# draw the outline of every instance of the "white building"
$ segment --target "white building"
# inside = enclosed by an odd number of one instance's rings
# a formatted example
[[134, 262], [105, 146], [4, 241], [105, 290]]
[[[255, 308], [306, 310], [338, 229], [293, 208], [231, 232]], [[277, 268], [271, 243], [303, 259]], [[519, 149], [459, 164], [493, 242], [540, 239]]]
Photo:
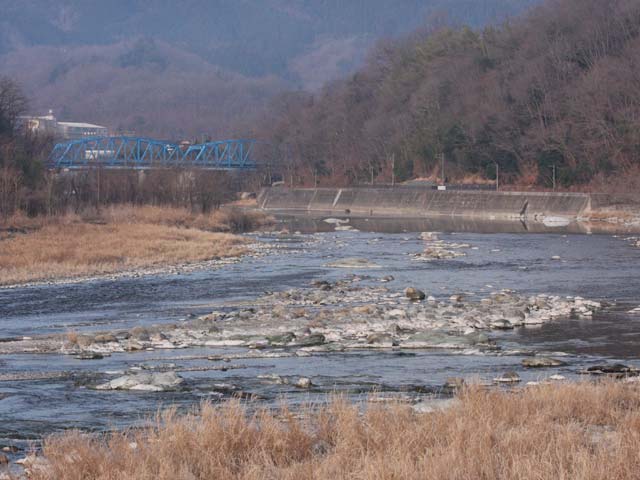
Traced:
[[20, 118], [22, 125], [29, 130], [35, 133], [47, 135], [51, 135], [57, 139], [71, 140], [72, 139], [79, 139], [84, 137], [105, 136], [109, 134], [107, 127], [88, 123], [70, 122], [58, 122], [51, 109], [47, 116], [24, 116]]

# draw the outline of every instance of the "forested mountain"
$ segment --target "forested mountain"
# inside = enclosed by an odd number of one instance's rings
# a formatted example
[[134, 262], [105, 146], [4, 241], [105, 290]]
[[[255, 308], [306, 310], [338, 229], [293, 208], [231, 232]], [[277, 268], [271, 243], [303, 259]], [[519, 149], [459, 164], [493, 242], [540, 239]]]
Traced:
[[260, 110], [275, 93], [291, 89], [318, 89], [327, 81], [344, 76], [360, 66], [367, 50], [377, 39], [398, 36], [427, 23], [486, 25], [518, 14], [538, 0], [136, 0], [0, 0], [0, 74], [8, 74], [23, 84], [30, 98], [32, 112], [42, 112], [52, 108], [61, 119], [91, 121], [144, 134], [175, 137], [206, 133], [221, 136], [240, 131], [235, 121], [246, 118]]
[[379, 181], [390, 181], [392, 164], [399, 179], [438, 174], [441, 153], [445, 155], [447, 176], [452, 180], [470, 176], [494, 177], [497, 163], [504, 180], [549, 186], [554, 167], [560, 184], [569, 185], [613, 181], [620, 184], [640, 174], [640, 3], [636, 0], [549, 0], [526, 15], [497, 27], [480, 29], [436, 27], [422, 29], [404, 40], [382, 43], [369, 55], [365, 66], [345, 80], [335, 82], [316, 95], [298, 93], [281, 96], [270, 115], [262, 124], [262, 135], [289, 146], [298, 174], [309, 183], [318, 176], [321, 183], [348, 183], [369, 181], [372, 174]]

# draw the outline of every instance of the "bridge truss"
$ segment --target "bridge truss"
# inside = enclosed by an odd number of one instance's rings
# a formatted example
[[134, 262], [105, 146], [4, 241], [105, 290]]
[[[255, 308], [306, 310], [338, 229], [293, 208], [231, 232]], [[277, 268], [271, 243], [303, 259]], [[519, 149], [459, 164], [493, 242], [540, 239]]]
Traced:
[[90, 137], [56, 144], [49, 157], [49, 168], [55, 169], [119, 168], [124, 169], [185, 168], [193, 168], [217, 170], [238, 170], [257, 169], [261, 164], [254, 157], [255, 145], [262, 142], [247, 139], [218, 141], [186, 146], [148, 138], [121, 136], [106, 136], [102, 137]]

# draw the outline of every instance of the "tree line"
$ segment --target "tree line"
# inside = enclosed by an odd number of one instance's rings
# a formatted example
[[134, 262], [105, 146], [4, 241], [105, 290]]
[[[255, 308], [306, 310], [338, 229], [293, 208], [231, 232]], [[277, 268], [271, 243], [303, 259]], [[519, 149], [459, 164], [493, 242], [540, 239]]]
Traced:
[[6, 219], [19, 212], [32, 216], [41, 215], [58, 215], [70, 212], [79, 213], [87, 209], [99, 209], [104, 206], [123, 203], [163, 205], [189, 208], [194, 211], [205, 213], [234, 198], [235, 193], [260, 181], [259, 177], [249, 175], [241, 177], [223, 172], [188, 170], [158, 170], [140, 171], [110, 170], [97, 168], [74, 172], [64, 172], [48, 170], [46, 162], [54, 141], [51, 137], [34, 134], [20, 125], [20, 116], [27, 110], [28, 100], [19, 85], [12, 79], [0, 77], [0, 219]]
[[401, 40], [379, 42], [362, 68], [348, 78], [334, 82], [316, 94], [298, 92], [281, 95], [256, 130], [276, 144], [288, 145], [291, 152], [291, 179], [307, 184], [348, 184], [397, 180], [439, 175], [444, 155], [447, 177], [453, 182], [467, 177], [493, 179], [498, 168], [501, 181], [550, 188], [554, 180], [561, 186], [607, 185], [615, 176], [621, 184], [640, 173], [640, 3], [635, 0], [549, 0], [524, 16], [495, 27], [480, 29], [456, 28], [433, 22]]

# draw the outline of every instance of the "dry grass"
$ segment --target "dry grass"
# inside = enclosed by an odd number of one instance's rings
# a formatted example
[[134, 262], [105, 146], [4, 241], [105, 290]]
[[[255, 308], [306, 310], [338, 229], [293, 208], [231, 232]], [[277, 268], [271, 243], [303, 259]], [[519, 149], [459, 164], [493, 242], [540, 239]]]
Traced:
[[520, 479], [637, 479], [640, 474], [640, 390], [633, 385], [608, 383], [597, 385], [584, 383], [559, 386], [540, 386], [513, 393], [469, 389], [461, 394], [459, 403], [444, 412], [417, 415], [407, 406], [368, 405], [362, 414], [359, 406], [337, 400], [324, 407], [295, 416], [285, 409], [274, 415], [264, 410], [252, 415], [236, 401], [217, 407], [205, 404], [195, 413], [181, 417], [171, 410], [160, 417], [155, 427], [148, 430], [112, 434], [102, 437], [90, 437], [80, 433], [69, 433], [47, 439], [43, 450], [50, 467], [33, 473], [37, 480], [194, 479], [421, 479]]
[[97, 221], [104, 221], [108, 223], [143, 223], [194, 228], [207, 231], [222, 232], [238, 232], [247, 231], [268, 224], [272, 219], [261, 212], [231, 208], [220, 209], [208, 214], [195, 214], [186, 209], [165, 207], [147, 206], [119, 206], [105, 209], [95, 216]]
[[29, 217], [20, 212], [13, 216], [6, 219], [0, 219], [0, 239], [7, 236], [7, 231], [30, 231], [52, 225], [66, 225], [86, 223], [99, 224], [120, 224], [124, 223], [139, 224], [147, 224], [184, 227], [216, 232], [233, 232], [240, 219], [250, 229], [268, 225], [274, 220], [265, 214], [254, 210], [245, 210], [234, 206], [214, 211], [208, 214], [196, 214], [187, 209], [170, 207], [121, 205], [103, 208], [99, 211], [88, 209], [79, 214], [72, 213], [50, 217], [45, 216]]
[[246, 251], [243, 238], [229, 234], [213, 232], [238, 232], [252, 229], [268, 222], [269, 218], [262, 214], [231, 209], [215, 212], [209, 215], [195, 215], [184, 209], [149, 207], [121, 207], [105, 209], [99, 212], [34, 219], [22, 216], [12, 217], [5, 225], [5, 234], [0, 233], [0, 285], [20, 283], [41, 280], [105, 274], [144, 268], [195, 262], [218, 258], [240, 255]]
[[32, 233], [13, 237], [0, 242], [0, 284], [12, 284], [46, 279], [105, 274], [154, 266], [179, 264], [239, 255], [245, 252], [242, 238], [230, 234], [205, 232], [198, 230], [147, 224], [110, 224], [104, 225], [82, 224], [47, 225]]

